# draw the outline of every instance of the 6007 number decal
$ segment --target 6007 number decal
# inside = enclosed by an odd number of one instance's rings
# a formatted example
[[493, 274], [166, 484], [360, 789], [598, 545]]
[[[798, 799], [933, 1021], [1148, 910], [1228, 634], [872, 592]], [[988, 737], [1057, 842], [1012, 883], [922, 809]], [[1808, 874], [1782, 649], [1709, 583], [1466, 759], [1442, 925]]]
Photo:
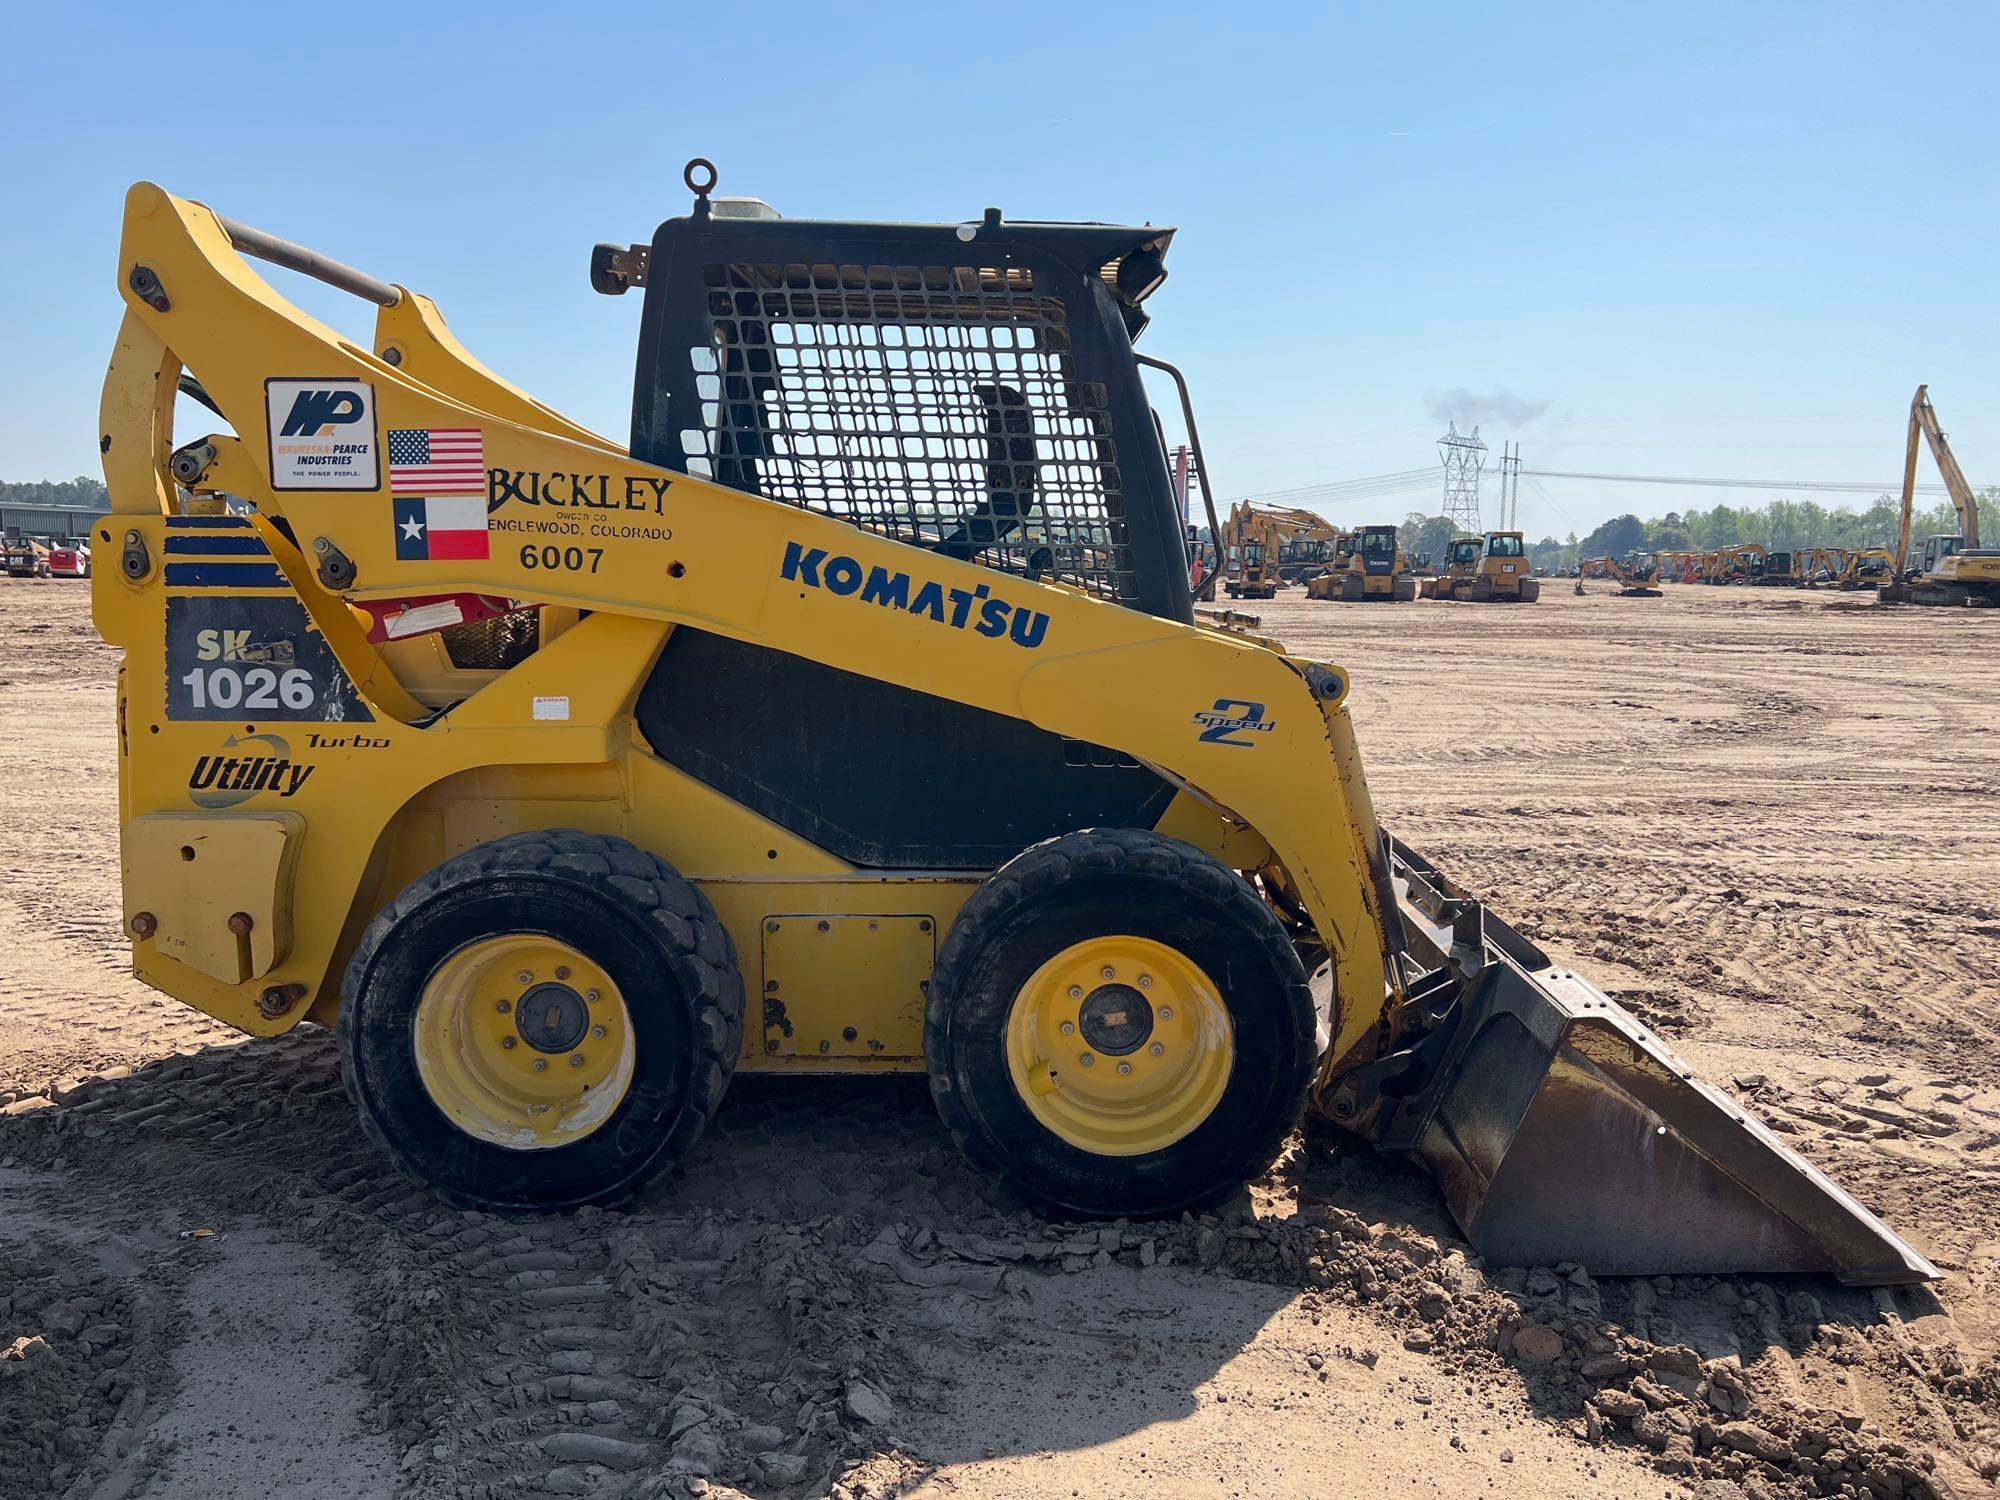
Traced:
[[570, 546], [524, 544], [520, 549], [519, 560], [522, 567], [529, 570], [554, 570], [598, 572], [605, 549]]

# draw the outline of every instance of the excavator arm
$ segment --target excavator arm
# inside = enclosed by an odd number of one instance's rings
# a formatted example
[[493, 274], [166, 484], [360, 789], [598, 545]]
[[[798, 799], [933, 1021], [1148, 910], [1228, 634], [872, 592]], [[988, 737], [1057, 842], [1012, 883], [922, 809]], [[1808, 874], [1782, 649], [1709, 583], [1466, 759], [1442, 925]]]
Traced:
[[1897, 567], [1904, 566], [1909, 554], [1920, 437], [1928, 446], [1956, 513], [1965, 551], [1980, 549], [1978, 501], [1953, 453], [1930, 400], [1927, 385], [1918, 386], [1910, 407], [1896, 549]]

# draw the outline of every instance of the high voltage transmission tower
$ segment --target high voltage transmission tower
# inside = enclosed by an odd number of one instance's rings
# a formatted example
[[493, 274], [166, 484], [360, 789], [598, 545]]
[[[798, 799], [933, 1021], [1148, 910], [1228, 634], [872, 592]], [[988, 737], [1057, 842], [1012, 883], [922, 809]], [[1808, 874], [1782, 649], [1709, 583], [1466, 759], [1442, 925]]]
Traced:
[[1487, 449], [1475, 427], [1469, 436], [1457, 434], [1453, 421], [1446, 434], [1438, 440], [1438, 448], [1444, 467], [1444, 517], [1452, 523], [1455, 534], [1479, 534], [1482, 530], [1479, 494], [1480, 474]]

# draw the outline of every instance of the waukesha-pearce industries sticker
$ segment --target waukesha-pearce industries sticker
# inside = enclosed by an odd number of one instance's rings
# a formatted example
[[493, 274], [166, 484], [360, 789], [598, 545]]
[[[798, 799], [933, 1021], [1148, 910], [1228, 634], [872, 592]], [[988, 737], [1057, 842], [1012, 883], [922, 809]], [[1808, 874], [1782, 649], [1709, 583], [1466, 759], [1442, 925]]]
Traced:
[[366, 382], [348, 379], [270, 378], [265, 381], [271, 477], [274, 490], [339, 490], [372, 491], [380, 488], [380, 460], [373, 388]]

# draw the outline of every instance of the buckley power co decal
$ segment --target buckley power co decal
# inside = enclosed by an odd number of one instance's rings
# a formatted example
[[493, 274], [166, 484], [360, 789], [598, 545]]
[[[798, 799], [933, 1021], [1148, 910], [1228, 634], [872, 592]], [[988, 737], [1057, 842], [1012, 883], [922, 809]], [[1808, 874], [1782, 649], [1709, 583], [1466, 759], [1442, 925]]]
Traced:
[[[673, 529], [659, 522], [671, 479], [642, 474], [622, 475], [582, 472], [551, 473], [493, 468], [486, 472], [486, 502], [491, 530], [549, 537], [623, 541], [671, 541]], [[507, 515], [491, 515], [508, 507]]]
[[271, 478], [274, 490], [343, 490], [372, 491], [381, 487], [373, 387], [362, 381], [338, 379], [271, 378], [265, 381]]
[[1034, 650], [1043, 644], [1050, 616], [995, 596], [984, 582], [971, 589], [949, 588], [936, 581], [916, 581], [910, 574], [878, 566], [866, 567], [857, 559], [788, 541], [781, 565], [781, 579], [838, 595], [856, 597], [860, 602], [921, 616], [956, 629], [971, 629], [978, 635], [994, 639], [1005, 636], [1021, 647]]
[[370, 722], [373, 716], [295, 598], [217, 596], [168, 597], [166, 616], [166, 715], [171, 722], [210, 721]]
[[186, 783], [190, 801], [203, 809], [225, 809], [242, 803], [264, 792], [285, 800], [298, 794], [317, 768], [293, 761], [289, 742], [278, 735], [265, 733], [244, 736], [228, 735], [220, 752], [199, 756]]

